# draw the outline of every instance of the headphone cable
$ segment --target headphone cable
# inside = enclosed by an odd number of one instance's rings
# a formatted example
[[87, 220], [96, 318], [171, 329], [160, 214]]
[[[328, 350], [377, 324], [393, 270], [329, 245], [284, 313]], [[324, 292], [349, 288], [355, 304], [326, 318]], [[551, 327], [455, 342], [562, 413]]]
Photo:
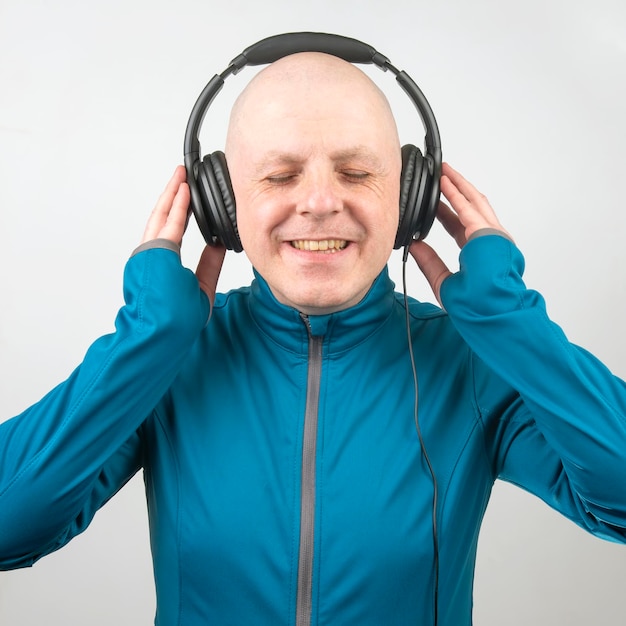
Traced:
[[439, 576], [439, 543], [437, 523], [438, 485], [435, 473], [423, 439], [418, 414], [419, 385], [411, 335], [409, 307], [407, 291], [406, 270], [407, 260], [409, 252], [409, 247], [407, 244], [404, 248], [402, 264], [402, 272], [403, 294], [405, 310], [405, 316], [407, 336], [415, 393], [414, 408], [414, 421], [422, 453], [427, 465], [432, 479], [433, 489], [432, 519], [434, 559], [433, 563], [434, 577], [433, 604], [434, 626], [438, 625], [438, 598]]

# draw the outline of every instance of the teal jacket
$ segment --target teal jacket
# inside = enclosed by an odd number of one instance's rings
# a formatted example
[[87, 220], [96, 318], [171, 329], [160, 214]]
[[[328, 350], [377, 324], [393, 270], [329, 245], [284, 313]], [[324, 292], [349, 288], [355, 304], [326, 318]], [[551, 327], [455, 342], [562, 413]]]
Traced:
[[439, 580], [435, 578], [433, 528], [433, 481], [419, 443], [414, 418], [415, 395], [403, 300], [384, 271], [361, 304], [340, 313], [308, 318], [277, 302], [260, 276], [248, 287], [218, 296], [208, 325], [209, 304], [192, 273], [182, 267], [175, 251], [150, 249], [131, 257], [125, 272], [125, 305], [118, 314], [115, 332], [96, 341], [72, 376], [23, 414], [0, 425], [0, 566], [6, 569], [28, 566], [84, 530], [97, 510], [142, 467], [144, 472], [157, 593], [157, 624], [164, 626], [433, 625], [436, 586], [440, 626], [471, 625], [473, 575], [479, 530], [494, 481], [499, 477], [532, 492], [579, 525], [604, 539], [626, 541], [626, 386], [592, 356], [568, 342], [561, 329], [548, 319], [542, 297], [522, 284], [523, 258], [513, 243], [494, 234], [470, 241], [461, 252], [461, 270], [442, 284], [445, 311], [410, 299], [410, 331], [419, 386], [417, 417], [437, 482], [436, 534], [439, 553]]

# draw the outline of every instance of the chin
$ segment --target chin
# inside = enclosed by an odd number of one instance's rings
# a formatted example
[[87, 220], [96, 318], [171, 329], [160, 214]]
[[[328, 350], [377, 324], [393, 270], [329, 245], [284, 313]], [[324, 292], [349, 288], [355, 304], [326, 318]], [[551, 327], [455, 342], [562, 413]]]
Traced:
[[357, 295], [351, 294], [343, 294], [330, 297], [327, 291], [318, 297], [313, 296], [309, 294], [305, 297], [298, 297], [296, 294], [290, 301], [292, 307], [305, 314], [314, 315], [321, 315], [328, 314], [347, 309], [359, 303], [367, 292], [367, 289]]

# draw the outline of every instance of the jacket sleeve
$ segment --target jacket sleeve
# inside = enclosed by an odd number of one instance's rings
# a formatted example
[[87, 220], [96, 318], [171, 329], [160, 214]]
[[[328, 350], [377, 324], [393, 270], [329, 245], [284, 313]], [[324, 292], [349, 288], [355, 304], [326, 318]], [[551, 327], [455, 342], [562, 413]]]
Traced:
[[511, 241], [495, 234], [470, 241], [461, 251], [459, 272], [443, 282], [441, 294], [443, 303], [455, 327], [482, 362], [519, 393], [519, 401], [501, 413], [494, 437], [497, 475], [534, 493], [583, 527], [605, 538], [623, 541], [626, 535], [626, 385], [592, 355], [569, 342], [561, 328], [549, 319], [543, 298], [535, 291], [527, 289], [522, 279], [524, 264], [523, 256]]
[[170, 250], [152, 249], [134, 255], [127, 264], [124, 277], [124, 305], [117, 315], [114, 332], [99, 339], [89, 348], [81, 365], [62, 383], [22, 414], [0, 424], [0, 569], [27, 566], [43, 555], [59, 547], [85, 528], [99, 507], [119, 489], [139, 468], [141, 457], [138, 429], [174, 379], [186, 355], [205, 325], [209, 311], [209, 303], [192, 272], [183, 268], [177, 254]]

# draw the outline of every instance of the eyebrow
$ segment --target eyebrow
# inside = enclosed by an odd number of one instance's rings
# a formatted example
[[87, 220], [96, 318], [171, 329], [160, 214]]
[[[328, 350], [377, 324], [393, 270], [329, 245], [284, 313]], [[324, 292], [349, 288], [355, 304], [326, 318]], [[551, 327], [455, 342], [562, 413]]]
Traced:
[[376, 172], [380, 172], [384, 170], [383, 164], [378, 155], [365, 146], [358, 145], [357, 146], [336, 152], [331, 155], [333, 161], [340, 164], [345, 164], [355, 160]]
[[262, 174], [272, 167], [279, 165], [282, 166], [284, 165], [291, 166], [299, 165], [304, 159], [295, 153], [276, 150], [271, 150], [263, 155], [262, 159], [255, 168], [255, 174]]

